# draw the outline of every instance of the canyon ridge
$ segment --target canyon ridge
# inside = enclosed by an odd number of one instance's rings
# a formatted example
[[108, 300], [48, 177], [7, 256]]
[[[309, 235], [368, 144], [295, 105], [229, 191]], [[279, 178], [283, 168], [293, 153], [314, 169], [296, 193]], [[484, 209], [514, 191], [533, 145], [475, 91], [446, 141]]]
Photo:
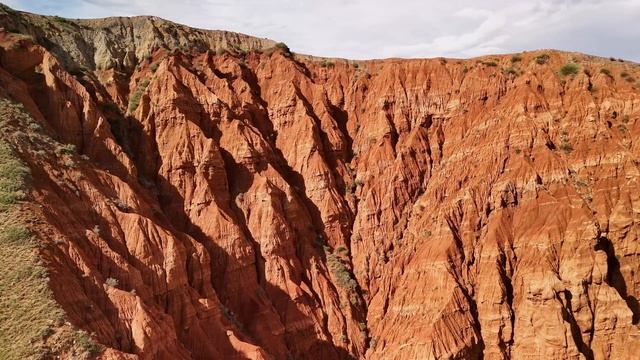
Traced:
[[229, 32], [194, 29], [154, 17], [112, 18], [84, 20], [30, 14], [0, 7], [0, 359], [633, 359], [640, 347], [640, 142], [640, 65], [628, 61], [553, 50], [540, 50], [470, 59], [395, 59], [356, 61], [294, 54], [284, 43]]

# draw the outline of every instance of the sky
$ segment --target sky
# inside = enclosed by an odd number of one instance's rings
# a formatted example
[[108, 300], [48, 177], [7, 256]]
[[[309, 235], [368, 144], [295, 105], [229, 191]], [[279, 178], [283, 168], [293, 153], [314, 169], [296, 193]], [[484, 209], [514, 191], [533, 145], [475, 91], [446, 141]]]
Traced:
[[487, 0], [483, 1], [459, 0], [197, 0], [1, 0], [6, 4], [19, 10], [71, 18], [91, 18], [113, 16], [154, 15], [193, 27], [234, 31], [284, 42], [295, 52], [320, 56], [365, 59], [395, 57], [417, 58], [441, 56], [463, 58], [491, 54], [520, 52], [524, 50], [553, 49], [584, 52], [589, 54], [640, 61], [640, 0], [525, 0], [517, 1]]

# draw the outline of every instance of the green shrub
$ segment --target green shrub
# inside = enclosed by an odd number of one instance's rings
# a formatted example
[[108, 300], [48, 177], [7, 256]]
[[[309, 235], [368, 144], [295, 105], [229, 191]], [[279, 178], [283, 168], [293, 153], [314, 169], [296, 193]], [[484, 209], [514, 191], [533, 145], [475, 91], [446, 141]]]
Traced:
[[606, 68], [601, 68], [600, 70], [600, 74], [601, 73], [609, 77], [609, 78], [613, 78], [613, 76], [610, 70]]
[[39, 132], [42, 130], [42, 126], [38, 123], [34, 122], [28, 124], [28, 129], [33, 132]]
[[573, 147], [572, 146], [568, 140], [563, 140], [560, 145], [560, 149], [566, 153], [573, 151]]
[[547, 54], [542, 54], [535, 57], [535, 62], [538, 64], [542, 65], [547, 63], [550, 58], [551, 57]]
[[286, 44], [282, 42], [277, 42], [274, 47], [283, 51], [284, 53], [289, 54], [291, 53], [290, 49]]
[[144, 91], [147, 87], [148, 86], [150, 81], [146, 79], [140, 83], [134, 92], [131, 96], [128, 106], [129, 113], [134, 111], [138, 108], [141, 97]]
[[61, 144], [56, 147], [55, 152], [58, 155], [71, 155], [76, 153], [76, 146], [73, 144]]
[[482, 61], [482, 64], [486, 66], [492, 67], [496, 67], [499, 65], [494, 61]]
[[63, 163], [65, 167], [70, 168], [75, 168], [77, 164], [76, 163], [73, 159], [69, 158], [66, 158]]
[[573, 63], [568, 63], [564, 65], [563, 65], [560, 70], [560, 74], [563, 76], [571, 75], [575, 75], [577, 74], [579, 70], [579, 66], [577, 64]]
[[233, 46], [233, 50], [238, 56], [243, 57], [247, 55], [247, 50], [241, 47], [236, 45], [237, 46]]
[[320, 62], [320, 66], [324, 68], [334, 67], [334, 63], [326, 59], [324, 59]]
[[516, 54], [511, 57], [511, 62], [514, 63], [522, 61], [522, 57], [521, 56]]
[[96, 356], [100, 354], [101, 350], [100, 346], [95, 343], [94, 340], [85, 332], [80, 330], [76, 332], [76, 342], [81, 351], [87, 356], [85, 357], [91, 358]]
[[625, 71], [621, 72], [620, 76], [623, 78], [625, 78], [629, 76], [629, 73]]
[[67, 25], [73, 25], [75, 24], [72, 20], [58, 16], [53, 16], [53, 21], [60, 24]]
[[356, 281], [352, 278], [351, 274], [345, 265], [340, 258], [333, 254], [327, 249], [325, 249], [327, 258], [327, 264], [329, 269], [337, 281], [337, 285], [350, 291], [355, 291], [357, 287]]

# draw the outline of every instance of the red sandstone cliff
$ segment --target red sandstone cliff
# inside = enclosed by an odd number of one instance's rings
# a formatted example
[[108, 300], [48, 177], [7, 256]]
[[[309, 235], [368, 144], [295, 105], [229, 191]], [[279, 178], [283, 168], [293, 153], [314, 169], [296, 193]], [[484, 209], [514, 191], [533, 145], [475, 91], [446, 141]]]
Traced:
[[[640, 98], [638, 65], [572, 53], [541, 51], [468, 60], [434, 60], [330, 61], [295, 55], [269, 41], [178, 27], [174, 34], [161, 19], [143, 18], [62, 23], [5, 10], [0, 38], [0, 93], [19, 104], [41, 125], [49, 141], [18, 141], [12, 145], [32, 171], [27, 209], [38, 219], [30, 226], [42, 244], [39, 254], [50, 271], [50, 287], [71, 324], [88, 332], [104, 348], [103, 359], [632, 359], [640, 343], [640, 245], [640, 169]], [[133, 40], [115, 51], [109, 35], [120, 32], [130, 34]], [[578, 64], [577, 74], [561, 75], [558, 70], [567, 63]], [[68, 34], [80, 34], [72, 46]]]

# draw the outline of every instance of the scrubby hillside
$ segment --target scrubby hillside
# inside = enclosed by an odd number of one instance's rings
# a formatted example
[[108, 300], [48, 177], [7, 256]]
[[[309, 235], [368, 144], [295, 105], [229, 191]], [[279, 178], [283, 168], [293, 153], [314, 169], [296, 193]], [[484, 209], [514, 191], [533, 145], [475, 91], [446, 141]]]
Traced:
[[0, 202], [0, 261], [2, 268], [0, 277], [0, 359], [34, 359], [49, 358], [56, 355], [72, 358], [94, 357], [101, 352], [100, 347], [91, 339], [87, 333], [74, 327], [66, 321], [64, 312], [56, 302], [49, 287], [49, 272], [39, 253], [46, 250], [39, 247], [43, 244], [30, 233], [29, 226], [36, 226], [37, 218], [33, 216], [27, 193], [30, 181], [30, 172], [19, 156], [28, 156], [30, 151], [39, 151], [35, 148], [53, 140], [42, 134], [40, 125], [29, 116], [21, 105], [7, 101], [7, 94], [3, 93], [0, 102]]

